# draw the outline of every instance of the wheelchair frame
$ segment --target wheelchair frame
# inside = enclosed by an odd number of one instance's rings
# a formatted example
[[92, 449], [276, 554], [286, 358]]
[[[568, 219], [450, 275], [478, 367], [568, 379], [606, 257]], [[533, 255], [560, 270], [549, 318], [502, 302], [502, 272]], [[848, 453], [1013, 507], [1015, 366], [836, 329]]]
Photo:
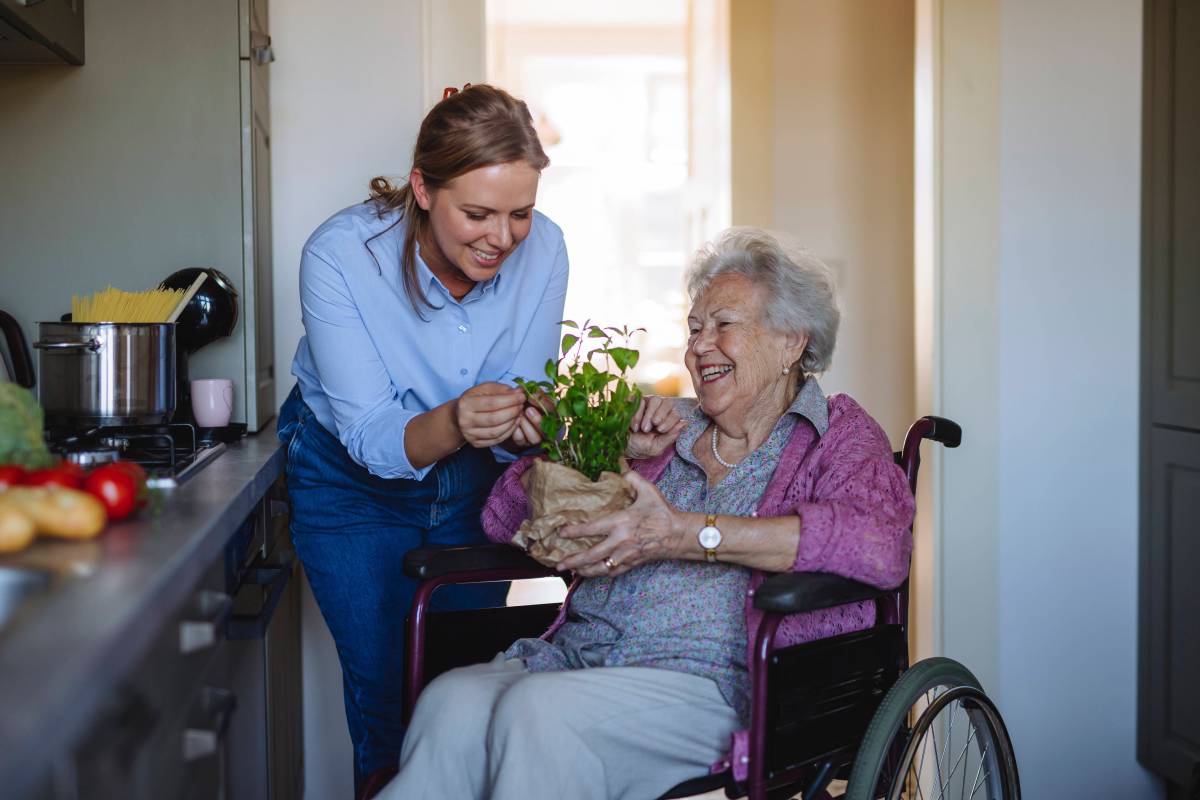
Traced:
[[[827, 573], [778, 573], [765, 580], [755, 594], [755, 607], [764, 612], [753, 650], [751, 713], [745, 781], [735, 781], [732, 769], [682, 782], [659, 799], [679, 798], [724, 787], [728, 796], [763, 800], [769, 796], [788, 797], [802, 789], [805, 798], [817, 796], [851, 764], [868, 725], [885, 694], [908, 667], [907, 629], [908, 581], [895, 589], [884, 590]], [[431, 614], [431, 598], [437, 588], [451, 584], [563, 576], [509, 545], [488, 544], [479, 546], [417, 549], [407, 553], [403, 566], [408, 576], [421, 580], [408, 618], [404, 712], [406, 724], [429, 675], [453, 666], [484, 661], [540, 624], [542, 633], [558, 611], [557, 604]], [[780, 623], [790, 614], [809, 612], [867, 600], [876, 602], [876, 623], [872, 628], [776, 649], [775, 639]], [[925, 438], [952, 448], [961, 443], [961, 427], [946, 418], [924, 415], [909, 427], [901, 450], [894, 455], [915, 495], [920, 461], [920, 445]], [[446, 617], [445, 629], [456, 633], [442, 636], [442, 643], [458, 647], [455, 655], [430, 668], [431, 620]], [[518, 617], [525, 632], [513, 632], [494, 623], [501, 614]], [[495, 649], [497, 639], [508, 638], [508, 642]], [[464, 627], [478, 635], [464, 638]]]

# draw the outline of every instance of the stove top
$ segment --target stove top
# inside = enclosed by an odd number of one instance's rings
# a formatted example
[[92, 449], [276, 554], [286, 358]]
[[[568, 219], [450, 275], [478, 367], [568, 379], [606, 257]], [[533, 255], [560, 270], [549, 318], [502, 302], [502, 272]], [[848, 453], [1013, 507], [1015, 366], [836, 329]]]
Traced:
[[48, 430], [46, 436], [50, 451], [85, 468], [120, 460], [137, 462], [146, 470], [149, 486], [153, 488], [172, 488], [186, 481], [225, 449], [225, 443], [200, 438], [195, 427], [189, 424], [171, 424], [159, 426], [104, 427], [81, 430]]

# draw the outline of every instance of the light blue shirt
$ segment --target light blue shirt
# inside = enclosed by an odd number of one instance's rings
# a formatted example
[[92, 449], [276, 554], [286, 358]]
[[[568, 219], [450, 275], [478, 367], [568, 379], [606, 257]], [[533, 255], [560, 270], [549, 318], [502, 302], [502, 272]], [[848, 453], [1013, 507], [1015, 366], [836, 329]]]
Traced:
[[[489, 380], [511, 384], [514, 377], [537, 379], [544, 376], [545, 361], [556, 356], [568, 277], [568, 261], [561, 229], [536, 210], [528, 237], [510, 254], [495, 277], [475, 285], [461, 301], [455, 299], [416, 253], [418, 280], [435, 308], [419, 305], [424, 321], [414, 310], [404, 286], [400, 263], [405, 227], [396, 223], [399, 212], [378, 213], [369, 201], [341, 211], [319, 226], [304, 246], [300, 268], [300, 293], [304, 333], [291, 366], [305, 401], [319, 422], [340, 440], [353, 460], [379, 477], [422, 479], [432, 467], [415, 468], [405, 453], [405, 429], [412, 418], [462, 394], [466, 389]], [[512, 453], [493, 447], [497, 461], [513, 460]]]

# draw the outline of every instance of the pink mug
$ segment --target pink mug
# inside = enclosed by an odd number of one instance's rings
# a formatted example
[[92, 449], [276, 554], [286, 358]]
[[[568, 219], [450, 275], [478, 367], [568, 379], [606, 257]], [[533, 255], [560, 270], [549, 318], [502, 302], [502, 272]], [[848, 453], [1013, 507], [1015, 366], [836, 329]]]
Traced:
[[224, 427], [230, 424], [233, 405], [233, 382], [229, 379], [199, 379], [190, 381], [192, 409], [197, 425], [204, 428]]

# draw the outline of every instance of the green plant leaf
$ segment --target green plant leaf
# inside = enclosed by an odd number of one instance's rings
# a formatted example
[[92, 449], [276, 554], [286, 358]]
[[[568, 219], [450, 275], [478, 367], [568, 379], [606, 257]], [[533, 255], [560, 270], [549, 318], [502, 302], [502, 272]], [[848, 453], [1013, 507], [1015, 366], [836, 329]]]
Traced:
[[638, 358], [638, 351], [623, 347], [609, 347], [607, 352], [622, 373], [636, 365]]
[[554, 359], [548, 359], [544, 369], [546, 374], [551, 380], [555, 380], [558, 374], [557, 363]]
[[572, 329], [578, 329], [578, 325], [575, 321], [571, 320], [562, 320], [557, 323], [561, 326], [566, 327]]
[[598, 326], [591, 326], [588, 330], [588, 336], [591, 338], [608, 338], [608, 335]]
[[567, 334], [562, 337], [561, 344], [561, 352], [564, 357], [567, 353], [574, 345], [579, 340], [578, 336], [571, 334]]

